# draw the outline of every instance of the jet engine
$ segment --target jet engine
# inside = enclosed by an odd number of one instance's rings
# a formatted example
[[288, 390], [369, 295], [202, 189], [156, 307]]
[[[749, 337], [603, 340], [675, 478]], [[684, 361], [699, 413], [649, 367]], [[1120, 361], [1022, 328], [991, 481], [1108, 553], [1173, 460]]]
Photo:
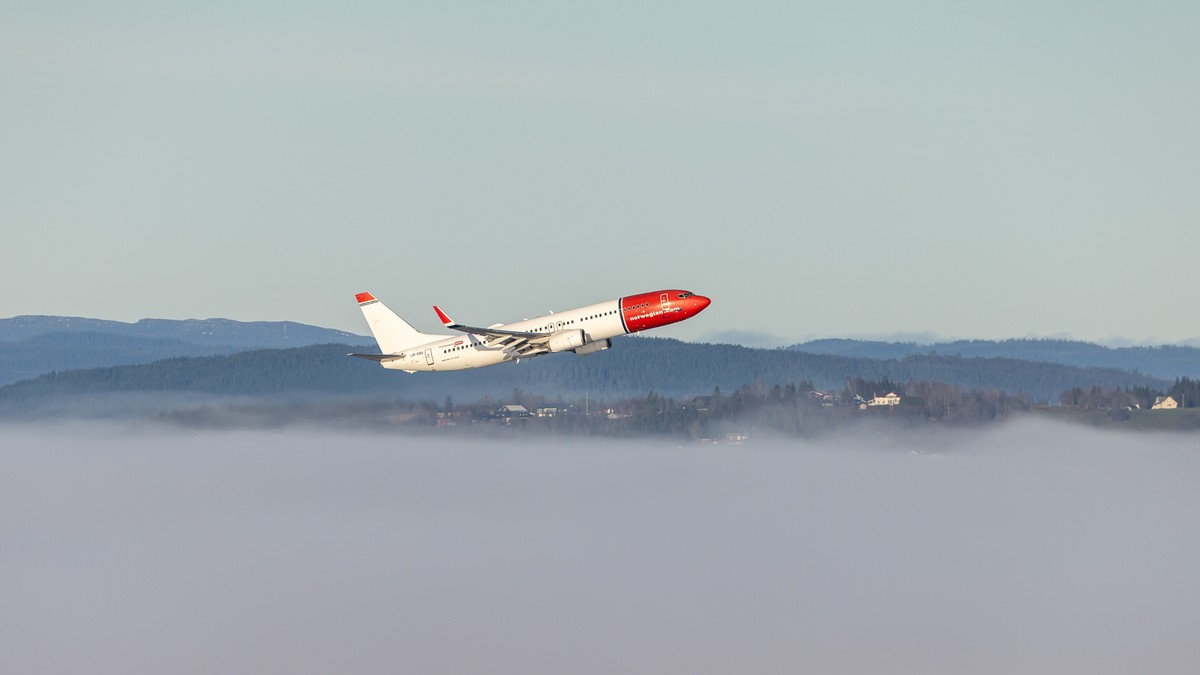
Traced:
[[611, 346], [611, 339], [604, 339], [602, 340], [590, 342], [574, 350], [577, 355], [586, 355], [609, 349]]
[[547, 345], [551, 352], [560, 352], [573, 350], [584, 346], [587, 342], [583, 330], [579, 329], [573, 330], [565, 330], [554, 333], [549, 338]]

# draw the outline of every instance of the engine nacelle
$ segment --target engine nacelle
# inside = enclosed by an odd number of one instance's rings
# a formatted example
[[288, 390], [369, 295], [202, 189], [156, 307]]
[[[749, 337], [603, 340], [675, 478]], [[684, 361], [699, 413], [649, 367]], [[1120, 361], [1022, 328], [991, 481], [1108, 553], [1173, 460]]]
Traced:
[[560, 352], [573, 350], [583, 346], [587, 343], [583, 330], [580, 329], [559, 331], [551, 335], [547, 343], [548, 348], [553, 352]]
[[574, 350], [577, 355], [586, 355], [609, 349], [611, 346], [611, 339], [604, 339], [602, 340], [590, 342]]

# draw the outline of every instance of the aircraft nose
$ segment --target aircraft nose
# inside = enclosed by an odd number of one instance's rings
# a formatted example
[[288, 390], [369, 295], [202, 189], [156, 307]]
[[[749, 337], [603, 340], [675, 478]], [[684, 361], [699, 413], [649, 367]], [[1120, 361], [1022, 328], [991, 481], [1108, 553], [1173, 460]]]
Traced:
[[699, 312], [703, 310], [709, 306], [711, 302], [710, 298], [703, 296], [692, 296], [695, 304], [695, 312]]

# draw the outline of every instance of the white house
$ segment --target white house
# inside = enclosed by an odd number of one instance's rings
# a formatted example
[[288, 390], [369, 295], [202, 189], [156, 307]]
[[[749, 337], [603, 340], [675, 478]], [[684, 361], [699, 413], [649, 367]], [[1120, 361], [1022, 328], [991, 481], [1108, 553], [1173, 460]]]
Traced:
[[1152, 405], [1152, 409], [1178, 409], [1178, 403], [1170, 396], [1165, 397], [1156, 397], [1155, 403]]
[[901, 398], [900, 396], [893, 392], [889, 392], [886, 396], [876, 396], [865, 404], [869, 406], [895, 406], [900, 404]]

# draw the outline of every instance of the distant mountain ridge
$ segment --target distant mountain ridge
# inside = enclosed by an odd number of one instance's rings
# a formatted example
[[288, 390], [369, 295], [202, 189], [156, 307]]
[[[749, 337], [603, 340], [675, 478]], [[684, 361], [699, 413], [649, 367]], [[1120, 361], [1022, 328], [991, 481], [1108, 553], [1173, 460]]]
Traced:
[[1183, 376], [1200, 377], [1200, 349], [1188, 346], [1168, 345], [1149, 347], [1108, 347], [1087, 342], [1053, 339], [961, 340], [928, 344], [842, 339], [821, 339], [793, 345], [786, 349], [811, 353], [875, 359], [898, 359], [921, 354], [956, 355], [968, 358], [1003, 358], [1059, 364], [1080, 367], [1112, 368], [1137, 372], [1160, 378], [1172, 379]]
[[169, 339], [199, 345], [214, 345], [244, 349], [267, 348], [283, 348], [335, 342], [351, 344], [375, 344], [371, 338], [347, 332], [288, 321], [262, 321], [246, 322], [220, 318], [173, 320], [148, 318], [132, 323], [91, 318], [37, 315], [24, 315], [0, 319], [0, 342], [14, 342], [54, 333], [98, 333], [155, 339]]

